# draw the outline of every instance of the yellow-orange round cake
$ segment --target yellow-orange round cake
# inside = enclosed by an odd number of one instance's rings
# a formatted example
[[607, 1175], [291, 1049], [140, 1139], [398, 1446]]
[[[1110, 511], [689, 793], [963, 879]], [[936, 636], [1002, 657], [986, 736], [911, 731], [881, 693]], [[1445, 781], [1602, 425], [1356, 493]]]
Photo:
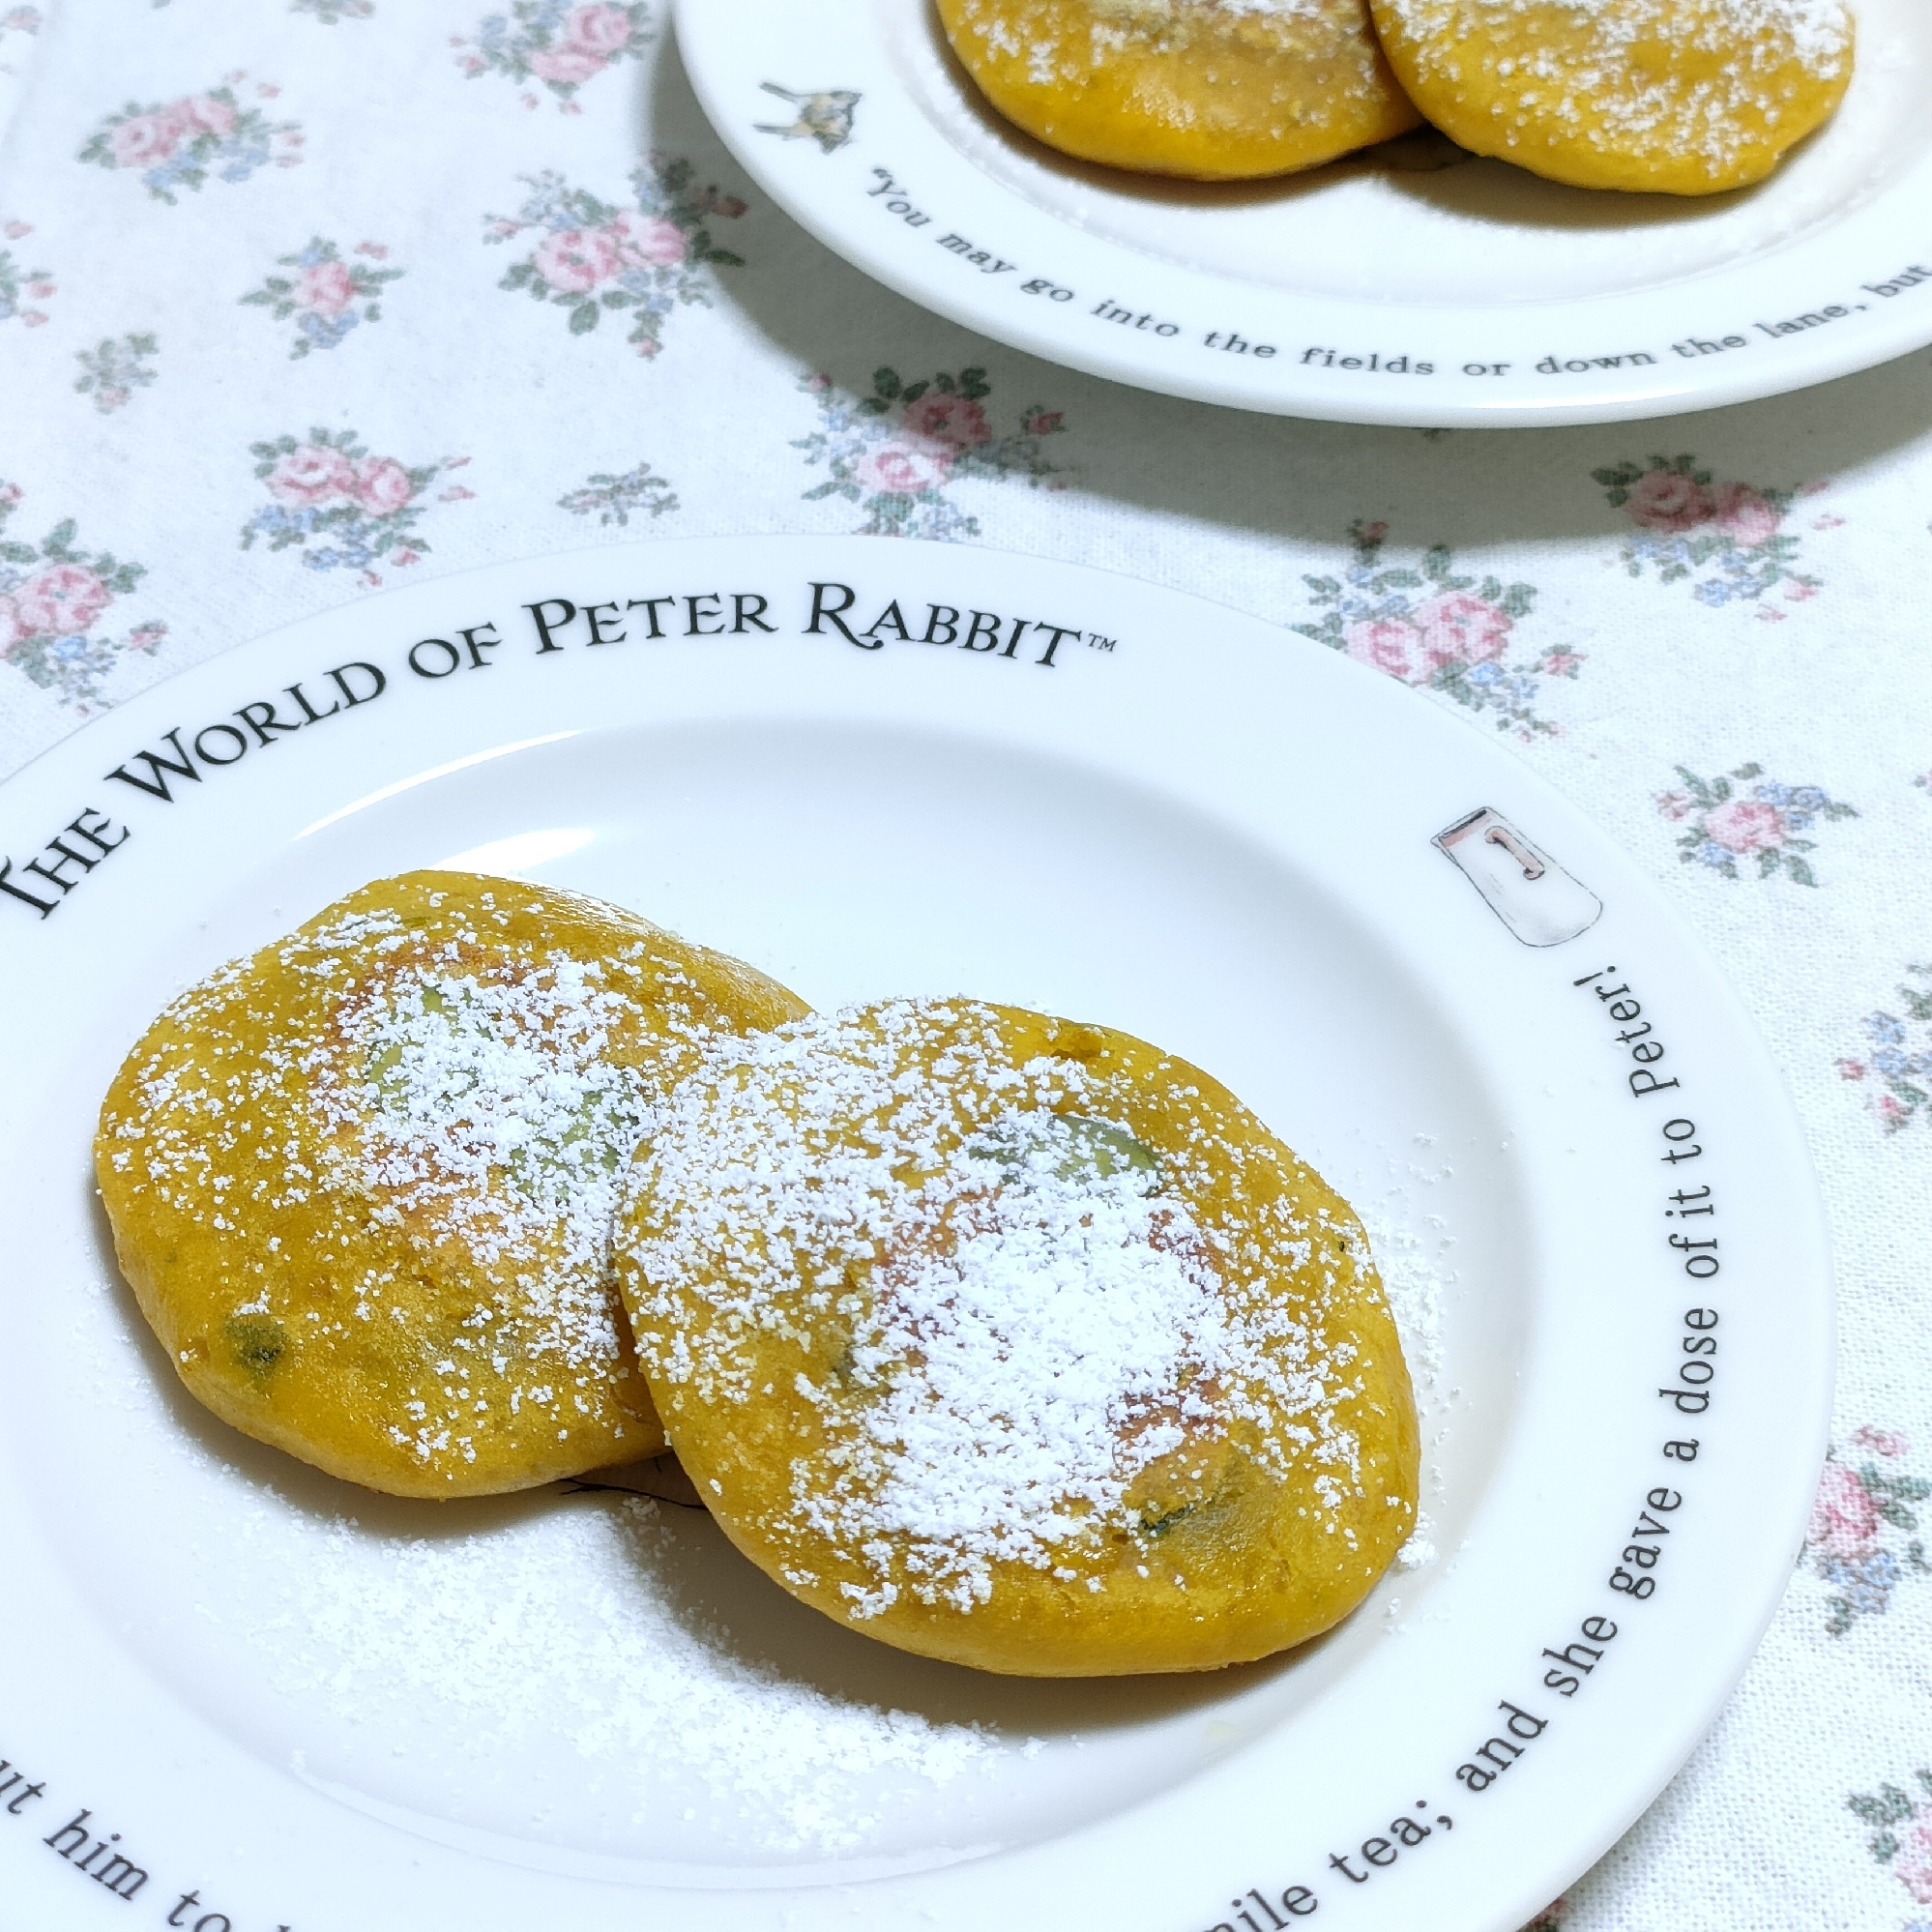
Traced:
[[1750, 185], [1770, 174], [1786, 152], [1833, 114], [1853, 75], [1854, 25], [1842, 0], [1370, 0], [1377, 30], [1398, 80], [1430, 121], [1462, 147], [1581, 187], [1705, 195]]
[[660, 1450], [664, 1440], [638, 1371], [610, 1270], [609, 1238], [623, 1174], [671, 1084], [714, 1036], [797, 1017], [804, 1005], [764, 976], [608, 905], [551, 889], [467, 874], [418, 872], [366, 886], [278, 943], [217, 973], [173, 1002], [131, 1053], [102, 1104], [95, 1164], [124, 1273], [187, 1388], [227, 1422], [331, 1473], [392, 1494], [445, 1498], [512, 1490]]
[[1394, 79], [1376, 41], [1363, 0], [939, 0], [939, 15], [957, 56], [995, 109], [1027, 132], [1068, 155], [1116, 166], [1210, 181], [1267, 177], [1305, 169], [1414, 128], [1420, 118]]
[[804, 1020], [717, 1047], [679, 1088], [639, 1157], [617, 1262], [642, 1361], [672, 1444], [725, 1532], [753, 1562], [826, 1615], [903, 1649], [994, 1671], [1045, 1677], [1184, 1671], [1256, 1658], [1318, 1635], [1359, 1604], [1415, 1525], [1418, 1424], [1408, 1373], [1361, 1225], [1345, 1204], [1217, 1083], [1188, 1065], [1122, 1033], [968, 1001], [893, 1001]]

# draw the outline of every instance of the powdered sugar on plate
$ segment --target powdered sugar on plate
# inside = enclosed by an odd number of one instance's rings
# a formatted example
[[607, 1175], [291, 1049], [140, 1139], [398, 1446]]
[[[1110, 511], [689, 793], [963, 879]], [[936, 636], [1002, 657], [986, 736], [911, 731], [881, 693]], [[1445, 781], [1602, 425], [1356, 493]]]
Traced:
[[[1431, 1502], [1440, 1508], [1445, 1490], [1443, 1456], [1461, 1391], [1449, 1386], [1446, 1369], [1444, 1300], [1459, 1278], [1450, 1257], [1455, 1243], [1443, 1218], [1425, 1206], [1430, 1188], [1452, 1179], [1452, 1170], [1429, 1155], [1434, 1136], [1417, 1135], [1411, 1159], [1390, 1163], [1388, 1187], [1378, 1198], [1358, 1187], [1350, 1199], [1363, 1224], [1412, 1378], [1423, 1450], [1417, 1526], [1397, 1556], [1396, 1567], [1405, 1573], [1433, 1566], [1441, 1555], [1433, 1536]], [[1391, 1597], [1389, 1614], [1397, 1615], [1402, 1603]]]
[[[710, 1524], [639, 1497], [593, 1496], [475, 1534], [402, 1538], [375, 1534], [353, 1519], [280, 1521], [265, 1532], [282, 1548], [293, 1531], [300, 1560], [284, 1564], [280, 1601], [242, 1633], [284, 1697], [324, 1707], [347, 1726], [395, 1731], [404, 1711], [443, 1747], [467, 1760], [576, 1765], [575, 1783], [628, 1814], [637, 1839], [659, 1847], [727, 1842], [743, 1857], [827, 1857], [864, 1847], [880, 1823], [881, 1789], [944, 1787], [1028, 1748], [977, 1724], [952, 1723], [824, 1690], [757, 1659], [690, 1600], [690, 1571], [717, 1536]], [[538, 1827], [545, 1783], [532, 1778]]]

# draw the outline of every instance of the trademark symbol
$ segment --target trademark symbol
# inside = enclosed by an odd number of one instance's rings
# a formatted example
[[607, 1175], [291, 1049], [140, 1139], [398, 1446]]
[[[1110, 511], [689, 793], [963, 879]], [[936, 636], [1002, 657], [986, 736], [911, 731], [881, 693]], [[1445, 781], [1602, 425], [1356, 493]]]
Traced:
[[1116, 649], [1117, 639], [1097, 632], [1089, 631], [1084, 633], [1086, 642], [1090, 648], [1099, 651], [1111, 653]]

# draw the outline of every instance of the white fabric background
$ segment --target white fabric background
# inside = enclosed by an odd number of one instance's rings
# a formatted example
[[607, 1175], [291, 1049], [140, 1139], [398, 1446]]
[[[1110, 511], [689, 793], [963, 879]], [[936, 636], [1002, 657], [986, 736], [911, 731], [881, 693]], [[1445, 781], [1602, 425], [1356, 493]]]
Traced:
[[[1896, 989], [1932, 952], [1932, 354], [1790, 398], [1657, 424], [1557, 431], [1424, 434], [1247, 418], [1133, 393], [1024, 358], [912, 308], [843, 265], [752, 192], [703, 120], [664, 32], [562, 95], [540, 76], [464, 72], [490, 0], [0, 0], [0, 239], [22, 291], [0, 326], [0, 488], [19, 491], [3, 539], [34, 545], [70, 517], [75, 554], [139, 565], [145, 574], [87, 619], [98, 689], [47, 682], [45, 630], [28, 635], [45, 558], [0, 568], [0, 776], [154, 680], [296, 616], [368, 594], [368, 575], [240, 539], [271, 498], [250, 445], [352, 430], [369, 454], [435, 475], [413, 486], [424, 554], [371, 564], [383, 583], [637, 534], [850, 530], [879, 518], [1006, 547], [1127, 571], [1241, 605], [1281, 624], [1284, 652], [1324, 648], [1288, 627], [1322, 620], [1305, 580], [1351, 565], [1350, 524], [1386, 524], [1385, 569], [1449, 544], [1457, 573], [1534, 589], [1502, 652], [1508, 665], [1578, 653], [1574, 675], [1537, 673], [1530, 709], [1554, 730], [1507, 741], [1622, 839], [1702, 933], [1753, 1010], [1802, 1112], [1832, 1216], [1842, 1298], [1835, 1500], [1765, 1647], [1713, 1736], [1634, 1832], [1542, 1922], [1575, 1932], [1896, 1932], [1931, 1919], [1932, 1794], [1932, 1578], [1911, 1563], [1916, 1481], [1931, 1473], [1932, 1112], [1899, 1101], [1875, 1063], [1874, 1014], [1903, 1023], [1901, 1087], [1932, 1040]], [[514, 215], [544, 169], [616, 205], [652, 149], [750, 205], [709, 225], [746, 265], [689, 270], [711, 301], [673, 306], [656, 357], [639, 357], [619, 315], [575, 336], [567, 309], [498, 285], [539, 236], [485, 242], [486, 217]], [[882, 366], [910, 381], [983, 368], [986, 443], [922, 444], [930, 488], [889, 505], [806, 494], [832, 474], [798, 446], [869, 394]], [[230, 74], [237, 104], [300, 132], [245, 179], [152, 196], [139, 174], [76, 159], [112, 113], [204, 96]], [[1675, 582], [1627, 549], [1646, 531], [1592, 473], [1689, 454], [1699, 535], [1784, 576], [1765, 595], [1712, 604], [1694, 594], [1718, 560]], [[291, 359], [301, 322], [240, 300], [318, 236], [349, 262], [404, 272], [338, 343]], [[1718, 827], [1771, 840], [1737, 859], [1738, 877], [1682, 852], [1681, 765], [1708, 781], [1753, 763], [1733, 803], [1766, 784], [1819, 788], [1857, 816], [1719, 815]], [[153, 378], [113, 408], [74, 386], [100, 342], [151, 334]], [[648, 463], [677, 505], [608, 525], [562, 500]], [[1847, 1800], [1888, 1784], [1909, 1795], [1889, 1858]], [[1463, 668], [1419, 674], [1474, 730], [1496, 730], [1498, 711], [1458, 703]], [[1833, 1634], [1831, 1562], [1866, 1579], [1865, 1606]], [[847, 472], [893, 433], [893, 410], [848, 433]], [[564, 7], [525, 0], [526, 27], [569, 38]], [[1904, 1484], [1878, 1517], [1859, 1467]], [[1652, 481], [1638, 506], [1665, 514], [1667, 486]], [[127, 642], [143, 625], [166, 626], [151, 651]]]

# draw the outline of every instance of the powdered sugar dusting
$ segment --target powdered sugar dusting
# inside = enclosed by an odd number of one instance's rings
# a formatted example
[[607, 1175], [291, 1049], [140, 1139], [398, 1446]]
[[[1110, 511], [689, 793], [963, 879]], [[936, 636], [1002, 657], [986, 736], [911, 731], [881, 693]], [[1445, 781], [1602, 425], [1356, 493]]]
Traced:
[[173, 1004], [127, 1064], [103, 1108], [100, 1154], [104, 1191], [144, 1303], [192, 1388], [235, 1421], [353, 1478], [412, 1493], [499, 1489], [577, 1471], [651, 1447], [657, 1429], [633, 1365], [611, 1271], [610, 1237], [628, 1165], [660, 1094], [715, 1032], [800, 1010], [783, 988], [614, 909], [545, 889], [451, 874], [420, 873], [368, 886], [278, 943], [210, 977]]
[[[1849, 73], [1855, 27], [1841, 0], [1381, 0], [1401, 34], [1418, 87], [1479, 85], [1482, 106], [1459, 137], [1536, 165], [1545, 143], [1572, 142], [1606, 157], [1697, 161], [1712, 181], [1720, 183], [1747, 157], [1787, 147], [1818, 118], [1793, 124], [1793, 83], [1800, 78], [1815, 88], [1841, 82]], [[1682, 68], [1658, 54], [1659, 47], [1683, 50]]]
[[1208, 4], [1224, 14], [1237, 17], [1255, 16], [1303, 20], [1359, 14], [1359, 7], [1353, 6], [1345, 10], [1337, 6], [1334, 0], [1206, 0]]
[[1149, 22], [1169, 23], [1178, 16], [1191, 15], [1212, 17], [1217, 15], [1231, 17], [1307, 18], [1357, 12], [1354, 0], [1343, 5], [1334, 0], [1093, 0], [1095, 13], [1104, 17], [1111, 15], [1140, 16]]
[[601, 1289], [622, 1171], [651, 1118], [641, 1073], [606, 1059], [615, 1034], [635, 1012], [634, 1003], [606, 988], [600, 965], [555, 953], [504, 978], [482, 979], [450, 963], [414, 963], [401, 975], [380, 980], [338, 1016], [339, 1039], [302, 1056], [317, 1111], [342, 1134], [333, 1145], [337, 1180], [369, 1189], [371, 1218], [401, 1228], [426, 1216], [485, 1267], [513, 1273], [528, 1315], [551, 1325], [559, 1353], [571, 1362], [611, 1352], [607, 1298]]
[[303, 1526], [301, 1572], [246, 1633], [283, 1695], [323, 1705], [352, 1726], [400, 1706], [467, 1755], [508, 1758], [550, 1739], [591, 1772], [609, 1776], [660, 1844], [680, 1835], [662, 1807], [703, 1789], [718, 1817], [709, 1829], [697, 1820], [686, 1831], [765, 1854], [837, 1854], [864, 1844], [876, 1828], [879, 1773], [932, 1788], [991, 1768], [1013, 1746], [979, 1724], [951, 1723], [822, 1690], [756, 1659], [681, 1595], [680, 1582], [711, 1526], [676, 1519], [646, 1499], [599, 1497], [470, 1537], [399, 1541], [370, 1536], [351, 1519]]
[[[1757, 41], [1772, 35], [1789, 40], [1807, 63], [1843, 54], [1850, 36], [1850, 17], [1844, 0], [1715, 0], [1711, 9], [1727, 31], [1741, 41]], [[1608, 21], [1629, 20], [1635, 11], [1628, 0], [1560, 0], [1561, 6], [1580, 16]], [[1526, 0], [1483, 0], [1491, 9], [1521, 11]]]
[[[1016, 9], [1006, 0], [969, 0], [961, 15], [965, 28], [993, 53], [1009, 58], [1026, 55], [1029, 82], [1042, 87], [1083, 72], [1127, 50], [1154, 48], [1168, 51], [1192, 46], [1206, 55], [1218, 41], [1224, 53], [1230, 28], [1248, 21], [1316, 29], [1338, 46], [1370, 42], [1365, 0], [1084, 0], [1084, 5], [1067, 6], [1060, 15]], [[1021, 39], [1020, 17], [1036, 38]]]
[[[914, 1239], [882, 1273], [875, 1332], [855, 1348], [850, 1386], [881, 1397], [863, 1406], [858, 1435], [833, 1492], [820, 1496], [802, 1480], [792, 1498], [799, 1521], [843, 1544], [862, 1548], [881, 1535], [907, 1543], [906, 1568], [961, 1610], [991, 1595], [994, 1561], [1049, 1567], [1058, 1547], [1102, 1522], [1124, 1525], [1132, 1478], [1187, 1439], [1182, 1423], [1214, 1424], [1201, 1389], [1231, 1353], [1210, 1257], [1186, 1212], [1155, 1202], [1145, 1171], [1062, 1176], [1057, 1147], [1035, 1151], [1015, 1175], [962, 1150], [907, 1203], [912, 1218], [950, 1237], [930, 1248]], [[852, 1397], [842, 1389], [812, 1390], [833, 1429]]]
[[[1453, 1408], [1444, 1372], [1443, 1293], [1457, 1278], [1445, 1260], [1447, 1238], [1438, 1229], [1428, 1241], [1410, 1226], [1393, 1199], [1373, 1203], [1357, 1194], [1352, 1201], [1363, 1222], [1413, 1382], [1422, 1437], [1423, 1456], [1416, 1526], [1396, 1555], [1395, 1567], [1402, 1573], [1429, 1567], [1439, 1560], [1430, 1504], [1440, 1505], [1446, 1491], [1442, 1456]], [[1412, 1164], [1411, 1178], [1426, 1186], [1423, 1170]], [[1401, 1599], [1390, 1598], [1390, 1616], [1399, 1615]]]
[[[358, 1221], [393, 1229], [429, 1260], [456, 1251], [517, 1303], [518, 1349], [570, 1371], [615, 1362], [622, 1350], [607, 1278], [610, 1232], [624, 1169], [651, 1116], [643, 1075], [609, 1057], [617, 1037], [640, 1018], [637, 998], [609, 986], [606, 967], [559, 950], [520, 956], [453, 909], [454, 936], [426, 941], [399, 911], [353, 908], [272, 950], [314, 1012], [274, 1015], [294, 1031], [272, 1034], [246, 1057], [234, 1048], [235, 997], [255, 998], [246, 960], [212, 976], [170, 1011], [205, 1043], [206, 1066], [157, 1060], [137, 1084], [143, 1116], [117, 1126], [161, 1199], [244, 1238], [251, 1214], [332, 1197], [345, 1231]], [[354, 1320], [399, 1319], [388, 1272], [339, 1268]], [[447, 1433], [426, 1418], [416, 1432], [419, 1454], [447, 1445]], [[489, 1343], [493, 1318], [481, 1309], [469, 1344]], [[261, 1297], [238, 1303], [238, 1315], [272, 1312]]]
[[[1453, 1298], [1462, 1279], [1455, 1262], [1457, 1241], [1447, 1215], [1432, 1211], [1432, 1195], [1453, 1180], [1454, 1168], [1438, 1154], [1436, 1134], [1416, 1133], [1404, 1157], [1390, 1157], [1380, 1187], [1366, 1183], [1351, 1190], [1351, 1201], [1365, 1227], [1413, 1381], [1423, 1449], [1417, 1525], [1397, 1555], [1395, 1566], [1401, 1573], [1430, 1568], [1440, 1560], [1435, 1513], [1446, 1506], [1449, 1492], [1444, 1463], [1450, 1454], [1456, 1416], [1464, 1409], [1463, 1390], [1449, 1384], [1445, 1329], [1446, 1301]], [[1400, 1616], [1405, 1598], [1390, 1597], [1386, 1611], [1391, 1621]]]

